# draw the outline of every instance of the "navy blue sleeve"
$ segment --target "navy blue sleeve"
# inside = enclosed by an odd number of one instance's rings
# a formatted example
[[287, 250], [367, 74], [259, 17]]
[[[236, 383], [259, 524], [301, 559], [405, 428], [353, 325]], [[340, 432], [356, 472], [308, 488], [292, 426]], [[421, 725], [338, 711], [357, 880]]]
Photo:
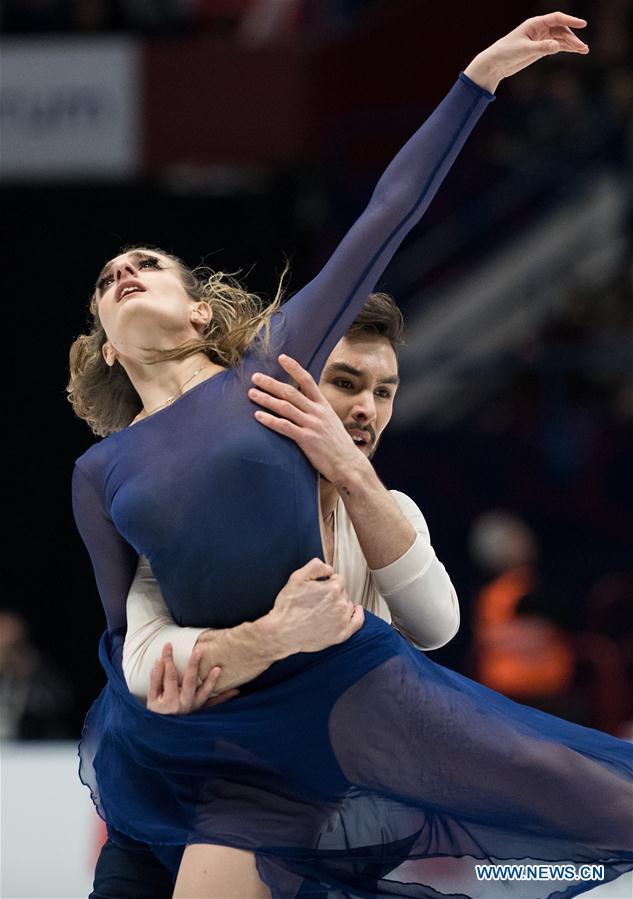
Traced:
[[97, 490], [90, 480], [76, 464], [72, 479], [72, 506], [77, 527], [90, 556], [98, 588], [106, 614], [108, 630], [112, 631], [126, 627], [126, 604], [127, 596], [135, 574], [139, 555], [121, 536], [105, 511]]
[[397, 154], [378, 181], [367, 207], [343, 239], [320, 273], [284, 305], [278, 315], [276, 349], [294, 357], [318, 380], [325, 361], [334, 346], [352, 324], [402, 240], [423, 215], [470, 133], [493, 96], [461, 73], [453, 88], [426, 121]]

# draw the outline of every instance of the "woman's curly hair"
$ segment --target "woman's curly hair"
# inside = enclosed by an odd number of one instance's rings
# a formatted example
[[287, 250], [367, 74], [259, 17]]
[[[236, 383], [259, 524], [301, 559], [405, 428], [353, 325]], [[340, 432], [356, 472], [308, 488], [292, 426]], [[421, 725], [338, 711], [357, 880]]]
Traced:
[[[190, 269], [178, 258], [157, 248], [131, 247], [121, 252], [158, 253], [172, 261], [178, 270], [187, 293], [193, 300], [207, 302], [212, 308], [211, 320], [198, 339], [193, 339], [170, 350], [148, 350], [148, 362], [153, 363], [184, 358], [203, 351], [213, 363], [228, 367], [238, 366], [246, 350], [261, 330], [264, 347], [268, 342], [270, 318], [282, 302], [284, 281], [289, 267], [286, 263], [273, 303], [266, 304], [256, 295], [248, 292], [232, 275], [202, 267]], [[89, 333], [80, 335], [70, 347], [70, 379], [67, 387], [68, 397], [77, 416], [86, 421], [96, 435], [104, 436], [127, 427], [142, 409], [142, 402], [125, 370], [117, 360], [110, 368], [103, 358], [102, 349], [107, 337], [98, 315], [97, 294], [95, 290], [90, 300], [89, 310], [91, 318]]]

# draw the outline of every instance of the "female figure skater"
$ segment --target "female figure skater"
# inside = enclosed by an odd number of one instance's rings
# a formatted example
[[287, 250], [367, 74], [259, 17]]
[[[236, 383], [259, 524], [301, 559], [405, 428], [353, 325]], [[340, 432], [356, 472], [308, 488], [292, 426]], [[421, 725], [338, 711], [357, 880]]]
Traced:
[[[89, 713], [81, 746], [81, 773], [113, 837], [146, 842], [177, 873], [174, 897], [402, 896], [437, 897], [438, 868], [427, 861], [456, 858], [602, 862], [608, 880], [633, 867], [629, 808], [631, 764], [627, 745], [514, 704], [430, 662], [387, 625], [370, 614], [347, 642], [277, 662], [232, 701], [188, 716], [163, 716], [145, 709], [127, 690], [119, 666], [126, 598], [140, 553], [147, 557], [176, 622], [193, 626], [230, 627], [265, 615], [290, 572], [322, 554], [315, 472], [295, 445], [256, 423], [246, 387], [255, 370], [284, 376], [276, 357], [282, 351], [298, 360], [316, 379], [331, 348], [347, 330], [402, 238], [422, 214], [501, 79], [558, 50], [588, 52], [569, 27], [584, 27], [584, 20], [557, 13], [529, 20], [474, 59], [437, 110], [397, 155], [380, 180], [368, 206], [319, 275], [285, 305], [257, 318], [244, 297], [234, 307], [226, 300], [230, 291], [215, 279], [206, 293], [178, 260], [161, 252], [135, 251], [117, 256], [101, 273], [93, 301], [94, 329], [72, 347], [70, 392], [76, 411], [106, 438], [78, 459], [72, 483], [76, 523], [90, 552], [109, 627], [99, 649], [109, 683]], [[522, 899], [542, 897], [542, 884], [521, 881]], [[585, 888], [576, 882], [555, 889], [565, 899]], [[473, 874], [471, 891], [462, 895], [481, 895]]]

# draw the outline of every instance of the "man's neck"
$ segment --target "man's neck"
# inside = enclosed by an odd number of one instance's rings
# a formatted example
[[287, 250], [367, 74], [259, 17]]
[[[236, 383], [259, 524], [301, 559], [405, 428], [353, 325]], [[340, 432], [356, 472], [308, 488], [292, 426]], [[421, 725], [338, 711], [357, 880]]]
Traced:
[[339, 498], [339, 494], [334, 485], [321, 476], [319, 477], [319, 486], [321, 513], [323, 520], [327, 520], [334, 510]]

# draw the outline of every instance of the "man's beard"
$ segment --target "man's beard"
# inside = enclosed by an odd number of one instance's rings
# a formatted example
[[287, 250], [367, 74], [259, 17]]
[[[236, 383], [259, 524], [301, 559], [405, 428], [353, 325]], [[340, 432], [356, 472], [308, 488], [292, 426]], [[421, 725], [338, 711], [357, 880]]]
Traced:
[[[379, 438], [377, 438], [375, 430], [370, 426], [366, 427], [361, 427], [347, 428], [348, 432], [351, 430], [361, 431], [368, 434], [370, 439], [368, 444], [365, 445], [370, 447], [370, 448], [366, 455], [370, 461], [373, 457], [377, 449], [379, 441]], [[359, 450], [362, 451], [359, 446]]]

